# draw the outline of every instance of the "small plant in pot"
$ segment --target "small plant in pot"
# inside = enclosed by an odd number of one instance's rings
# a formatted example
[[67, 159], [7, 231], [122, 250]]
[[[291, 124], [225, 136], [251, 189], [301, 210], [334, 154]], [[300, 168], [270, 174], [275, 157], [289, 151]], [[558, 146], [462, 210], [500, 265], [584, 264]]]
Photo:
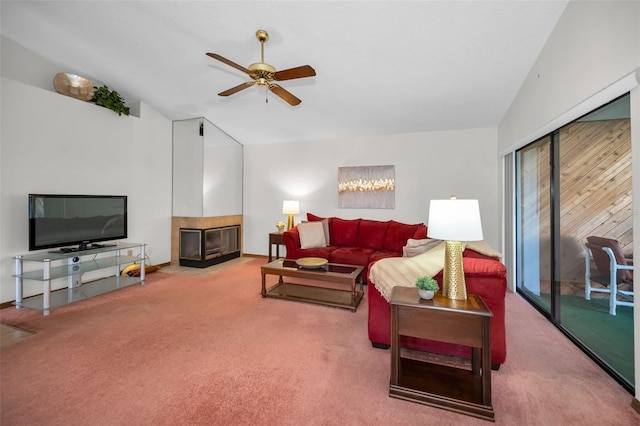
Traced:
[[423, 276], [416, 279], [415, 285], [418, 289], [419, 294], [421, 298], [428, 300], [433, 298], [434, 294], [439, 290], [439, 286], [436, 280], [427, 276]]

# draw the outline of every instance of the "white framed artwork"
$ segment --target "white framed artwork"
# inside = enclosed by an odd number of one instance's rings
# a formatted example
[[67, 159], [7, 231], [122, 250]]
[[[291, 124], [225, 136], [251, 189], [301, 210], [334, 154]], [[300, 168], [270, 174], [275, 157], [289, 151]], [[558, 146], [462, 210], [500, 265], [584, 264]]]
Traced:
[[384, 165], [382, 166], [365, 166], [343, 167], [338, 167], [338, 204], [340, 208], [370, 208], [391, 209], [395, 208], [395, 167], [392, 165]]

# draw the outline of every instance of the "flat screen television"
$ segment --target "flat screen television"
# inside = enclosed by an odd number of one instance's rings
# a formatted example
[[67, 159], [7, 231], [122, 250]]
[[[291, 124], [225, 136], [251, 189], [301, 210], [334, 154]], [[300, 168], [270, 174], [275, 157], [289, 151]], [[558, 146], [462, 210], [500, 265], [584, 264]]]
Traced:
[[[29, 220], [29, 250], [36, 250], [63, 247], [56, 251], [65, 252], [82, 250], [104, 246], [100, 242], [123, 239], [127, 238], [127, 196], [119, 195], [70, 195], [48, 194], [29, 194], [28, 208]], [[78, 247], [66, 247], [76, 245]]]

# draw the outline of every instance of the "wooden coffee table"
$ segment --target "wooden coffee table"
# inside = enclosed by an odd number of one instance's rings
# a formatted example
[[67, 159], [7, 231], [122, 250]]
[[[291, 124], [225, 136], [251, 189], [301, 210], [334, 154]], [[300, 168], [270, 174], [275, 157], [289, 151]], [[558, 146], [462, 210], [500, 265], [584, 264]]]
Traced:
[[[261, 267], [262, 285], [261, 294], [263, 298], [274, 298], [295, 300], [350, 309], [355, 312], [363, 296], [363, 286], [361, 278], [363, 266], [329, 263], [322, 268], [308, 269], [299, 267], [294, 260], [278, 259]], [[273, 275], [278, 276], [278, 282], [270, 288], [266, 287], [266, 275]], [[315, 281], [313, 282], [285, 282], [283, 277], [288, 277]], [[330, 283], [339, 285], [327, 287], [318, 285], [317, 281]], [[347, 289], [337, 288], [341, 285], [345, 285]], [[359, 290], [356, 286], [360, 282]]]

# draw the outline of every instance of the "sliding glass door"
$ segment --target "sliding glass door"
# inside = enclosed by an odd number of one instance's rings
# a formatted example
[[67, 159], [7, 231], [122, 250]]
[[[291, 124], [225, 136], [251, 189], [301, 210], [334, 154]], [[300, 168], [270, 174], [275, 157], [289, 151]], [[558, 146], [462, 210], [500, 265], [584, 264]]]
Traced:
[[551, 284], [551, 237], [551, 223], [549, 211], [551, 196], [550, 192], [551, 172], [550, 162], [551, 144], [550, 137], [545, 137], [516, 152], [516, 168], [517, 178], [516, 183], [517, 199], [517, 229], [518, 235], [516, 248], [517, 270], [517, 289], [525, 294], [542, 310], [549, 312], [551, 300], [550, 294]]
[[[631, 142], [629, 112], [629, 99], [627, 95], [551, 133], [516, 152], [516, 289], [599, 364], [630, 391], [634, 390], [633, 339], [633, 307], [619, 305], [614, 316], [609, 311], [609, 293], [599, 292], [586, 297], [585, 291], [586, 271], [597, 273], [595, 265], [587, 258], [584, 244], [588, 236], [595, 236], [617, 240], [626, 257], [632, 257]], [[633, 283], [623, 283], [617, 288], [632, 289]], [[603, 289], [608, 287], [593, 283], [593, 287]]]

